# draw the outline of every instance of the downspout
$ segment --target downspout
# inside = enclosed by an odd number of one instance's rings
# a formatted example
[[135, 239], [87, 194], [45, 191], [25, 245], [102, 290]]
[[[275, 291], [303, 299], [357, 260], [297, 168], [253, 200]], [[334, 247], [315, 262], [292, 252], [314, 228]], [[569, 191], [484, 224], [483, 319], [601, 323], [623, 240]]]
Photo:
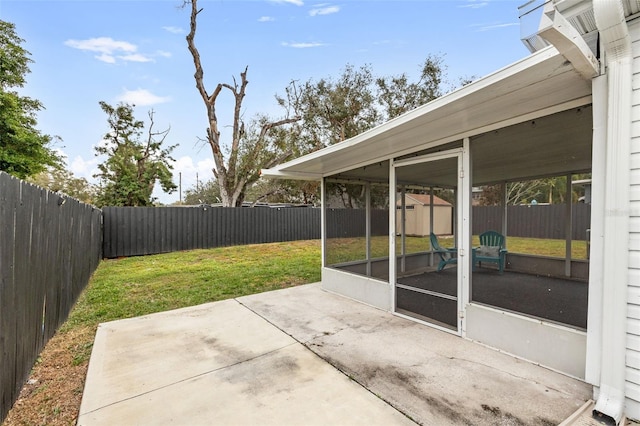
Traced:
[[622, 5], [619, 0], [593, 0], [595, 19], [602, 44], [606, 67], [608, 91], [607, 99], [608, 107], [606, 150], [603, 270], [601, 364], [599, 393], [593, 414], [602, 414], [611, 418], [618, 424], [624, 415], [625, 393], [627, 311], [629, 216], [630, 157], [632, 72], [632, 58], [631, 43]]

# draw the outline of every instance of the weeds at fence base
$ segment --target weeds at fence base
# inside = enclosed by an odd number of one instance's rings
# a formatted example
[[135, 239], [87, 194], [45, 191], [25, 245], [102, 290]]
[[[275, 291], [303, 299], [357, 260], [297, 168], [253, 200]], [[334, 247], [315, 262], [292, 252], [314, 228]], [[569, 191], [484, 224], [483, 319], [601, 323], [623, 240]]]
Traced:
[[90, 328], [84, 328], [59, 333], [50, 340], [40, 355], [39, 360], [33, 368], [28, 381], [24, 386], [16, 403], [3, 424], [5, 426], [30, 425], [75, 425], [82, 396], [89, 357], [84, 357], [79, 363], [74, 362], [77, 357], [76, 348], [82, 348], [92, 344], [95, 330]]

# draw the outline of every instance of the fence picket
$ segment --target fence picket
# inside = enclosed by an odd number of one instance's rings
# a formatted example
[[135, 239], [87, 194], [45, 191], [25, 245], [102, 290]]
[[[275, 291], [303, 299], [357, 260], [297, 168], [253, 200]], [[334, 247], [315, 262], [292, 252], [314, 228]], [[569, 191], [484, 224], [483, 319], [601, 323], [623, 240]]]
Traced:
[[0, 171], [0, 420], [1, 424], [16, 399], [38, 355], [48, 340], [66, 319], [72, 307], [101, 259], [102, 252], [101, 212], [93, 207], [21, 181]]

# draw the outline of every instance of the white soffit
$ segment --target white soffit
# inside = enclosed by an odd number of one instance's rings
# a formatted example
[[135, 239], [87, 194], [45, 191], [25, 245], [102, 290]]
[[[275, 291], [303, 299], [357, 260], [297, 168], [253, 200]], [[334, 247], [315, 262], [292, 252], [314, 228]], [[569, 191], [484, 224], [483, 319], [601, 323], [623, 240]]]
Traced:
[[348, 140], [263, 171], [262, 176], [313, 180], [359, 167], [501, 128], [591, 103], [591, 82], [583, 79], [572, 66], [552, 45], [513, 64], [366, 132]]

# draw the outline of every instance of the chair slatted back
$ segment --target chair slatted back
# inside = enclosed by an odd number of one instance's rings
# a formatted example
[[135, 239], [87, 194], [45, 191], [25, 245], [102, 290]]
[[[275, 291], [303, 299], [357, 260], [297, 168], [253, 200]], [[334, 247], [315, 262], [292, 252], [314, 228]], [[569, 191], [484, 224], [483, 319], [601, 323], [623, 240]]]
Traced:
[[505, 237], [501, 234], [495, 231], [487, 231], [479, 235], [480, 245], [487, 246], [497, 247], [504, 248], [504, 243]]

